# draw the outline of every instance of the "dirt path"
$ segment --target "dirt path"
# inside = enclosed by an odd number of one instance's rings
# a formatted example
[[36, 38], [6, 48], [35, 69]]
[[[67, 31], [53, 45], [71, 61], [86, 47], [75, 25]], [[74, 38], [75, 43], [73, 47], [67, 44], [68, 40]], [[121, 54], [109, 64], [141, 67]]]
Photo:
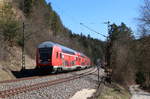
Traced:
[[132, 98], [130, 99], [150, 99], [150, 93], [146, 92], [142, 91], [144, 90], [139, 89], [139, 86], [137, 85], [134, 85], [130, 86], [130, 91], [132, 95]]
[[87, 99], [87, 98], [92, 96], [95, 91], [96, 93], [96, 89], [84, 89], [80, 91], [79, 91], [72, 97], [69, 99]]

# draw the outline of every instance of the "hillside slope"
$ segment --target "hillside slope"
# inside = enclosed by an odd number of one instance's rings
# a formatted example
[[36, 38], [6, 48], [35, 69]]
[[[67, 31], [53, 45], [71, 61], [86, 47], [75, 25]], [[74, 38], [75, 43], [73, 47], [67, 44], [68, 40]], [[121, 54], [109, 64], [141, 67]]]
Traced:
[[45, 0], [26, 0], [28, 1], [32, 1], [31, 3], [31, 7], [29, 7], [26, 5], [24, 9], [31, 9], [27, 11], [29, 12], [28, 13], [26, 12], [23, 13], [23, 8], [22, 10], [19, 6], [23, 3], [19, 3], [22, 1], [16, 0], [15, 1], [16, 5], [18, 5], [18, 8], [25, 16], [25, 22], [26, 26], [25, 31], [26, 35], [30, 35], [25, 42], [26, 48], [27, 53], [33, 57], [35, 56], [35, 49], [39, 43], [49, 40], [61, 44], [79, 51], [85, 53], [85, 54], [93, 59], [93, 61], [98, 58], [102, 58], [103, 44], [104, 43], [96, 39], [91, 38], [90, 36], [86, 37], [83, 35], [78, 35], [73, 33], [63, 25], [59, 16], [56, 12], [52, 9], [51, 4], [46, 4]]
[[[94, 39], [89, 36], [87, 37], [81, 34], [82, 35], [78, 35], [74, 33], [73, 33], [63, 25], [59, 16], [56, 12], [52, 9], [51, 4], [47, 4], [44, 0], [12, 0], [12, 2], [11, 2], [7, 5], [6, 10], [3, 11], [5, 16], [6, 17], [2, 16], [0, 18], [1, 24], [0, 30], [3, 30], [0, 34], [0, 46], [2, 46], [0, 49], [0, 66], [2, 71], [6, 70], [6, 72], [10, 72], [6, 78], [7, 79], [13, 78], [13, 76], [10, 71], [14, 71], [12, 70], [19, 71], [21, 68], [21, 53], [22, 55], [21, 49], [23, 38], [22, 40], [23, 28], [23, 21], [25, 24], [25, 46], [26, 60], [26, 64], [27, 68], [34, 68], [35, 66], [35, 58], [36, 48], [38, 44], [44, 41], [52, 41], [63, 45], [84, 53], [91, 58], [94, 63], [96, 63], [97, 58], [103, 58], [104, 44], [103, 42], [96, 39]], [[2, 73], [5, 74], [6, 76], [6, 73]], [[5, 20], [7, 21], [2, 21]]]

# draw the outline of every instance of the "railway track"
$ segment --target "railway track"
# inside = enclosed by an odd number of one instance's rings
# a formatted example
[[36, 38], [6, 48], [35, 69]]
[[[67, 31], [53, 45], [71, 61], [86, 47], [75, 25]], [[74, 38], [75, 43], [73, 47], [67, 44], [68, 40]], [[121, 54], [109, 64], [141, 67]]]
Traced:
[[69, 72], [65, 73], [67, 72], [57, 74], [53, 74], [42, 76], [38, 76], [34, 77], [36, 76], [32, 77], [22, 78], [14, 80], [11, 80], [5, 81], [1, 83], [0, 84], [0, 91], [2, 91], [15, 88], [22, 86], [32, 85], [35, 84], [44, 82], [58, 79], [65, 77], [69, 77], [71, 75], [75, 74], [76, 76], [77, 73], [81, 73], [85, 71], [91, 70], [94, 68], [90, 68], [85, 70], [79, 71], [75, 71]]
[[[45, 82], [38, 83], [31, 85], [26, 85], [21, 87], [13, 88], [8, 90], [0, 91], [0, 98], [5, 98], [13, 96], [18, 94], [27, 92], [40, 89], [41, 88], [42, 88], [54, 85], [61, 83], [67, 82], [73, 80], [83, 77], [89, 75], [93, 73], [95, 73], [96, 70], [94, 69], [92, 70], [87, 71], [83, 73], [82, 73], [72, 76], [67, 77], [54, 80], [47, 81]], [[32, 78], [31, 78], [28, 79], [32, 80]], [[23, 79], [21, 80], [26, 80], [27, 79]], [[14, 80], [15, 83], [17, 80]], [[34, 79], [37, 77], [34, 78], [33, 76], [33, 80]], [[20, 81], [21, 79], [18, 80]]]
[[40, 77], [41, 78], [53, 76], [65, 74], [70, 73], [79, 72], [77, 71], [70, 71], [72, 72], [68, 71], [67, 73], [65, 72], [58, 73], [56, 74], [57, 73], [52, 73], [48, 75], [42, 76], [38, 76], [28, 77], [16, 79], [12, 80], [0, 81], [0, 84], [5, 83], [19, 82], [20, 81], [29, 80], [38, 79]]

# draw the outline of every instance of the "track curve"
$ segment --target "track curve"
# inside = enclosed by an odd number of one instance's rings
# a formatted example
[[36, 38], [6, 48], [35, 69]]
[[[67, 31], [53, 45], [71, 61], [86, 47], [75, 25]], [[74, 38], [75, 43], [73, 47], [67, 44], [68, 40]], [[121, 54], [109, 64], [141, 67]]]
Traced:
[[50, 86], [55, 85], [61, 83], [67, 82], [68, 81], [77, 79], [91, 74], [95, 72], [97, 70], [95, 69], [87, 71], [83, 73], [82, 73], [72, 76], [67, 77], [54, 80], [52, 80], [48, 81], [35, 84], [31, 85], [22, 86], [22, 87], [13, 88], [8, 90], [0, 91], [0, 98], [4, 98], [16, 95], [20, 93], [27, 92], [34, 90], [37, 90], [41, 88]]

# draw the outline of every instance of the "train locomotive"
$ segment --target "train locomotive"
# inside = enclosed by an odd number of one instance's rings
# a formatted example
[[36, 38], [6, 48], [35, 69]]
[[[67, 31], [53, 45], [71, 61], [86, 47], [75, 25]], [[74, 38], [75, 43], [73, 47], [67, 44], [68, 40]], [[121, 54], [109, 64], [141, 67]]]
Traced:
[[36, 67], [39, 69], [43, 69], [47, 71], [58, 71], [73, 70], [78, 69], [87, 68], [91, 66], [91, 60], [85, 55], [84, 54], [74, 50], [66, 47], [59, 44], [48, 41], [46, 42], [44, 42], [40, 44], [39, 45], [37, 49], [36, 58]]

